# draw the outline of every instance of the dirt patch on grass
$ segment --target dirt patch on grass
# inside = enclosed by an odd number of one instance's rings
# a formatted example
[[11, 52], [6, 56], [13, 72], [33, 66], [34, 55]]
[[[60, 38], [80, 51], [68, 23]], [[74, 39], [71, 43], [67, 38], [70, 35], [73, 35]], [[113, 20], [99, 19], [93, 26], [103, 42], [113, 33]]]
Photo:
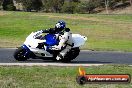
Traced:
[[[92, 17], [73, 16], [73, 15], [68, 15], [68, 16], [55, 16], [55, 15], [51, 15], [51, 14], [41, 14], [41, 15], [38, 15], [38, 16], [46, 16], [50, 18], [63, 18], [63, 19], [72, 19], [72, 20], [90, 20], [90, 21], [101, 21], [100, 19], [94, 18]], [[37, 15], [36, 16], [37, 16]]]
[[113, 20], [105, 19], [94, 17], [85, 17], [81, 16], [67, 15], [62, 15], [64, 16], [60, 15], [62, 16], [58, 15], [48, 14], [41, 14], [37, 15], [39, 14], [34, 14], [34, 16], [46, 16], [50, 18], [58, 18], [65, 19], [78, 20], [92, 21], [94, 21], [95, 22], [109, 24], [114, 24], [118, 25], [119, 24], [125, 24], [123, 23], [127, 24], [131, 24], [131, 22], [122, 21], [118, 20], [119, 21]]
[[0, 12], [0, 16], [2, 16], [8, 14], [7, 12], [1, 11]]
[[22, 43], [18, 41], [12, 41], [14, 40], [10, 41], [12, 40], [0, 39], [0, 48], [10, 48], [19, 47]]

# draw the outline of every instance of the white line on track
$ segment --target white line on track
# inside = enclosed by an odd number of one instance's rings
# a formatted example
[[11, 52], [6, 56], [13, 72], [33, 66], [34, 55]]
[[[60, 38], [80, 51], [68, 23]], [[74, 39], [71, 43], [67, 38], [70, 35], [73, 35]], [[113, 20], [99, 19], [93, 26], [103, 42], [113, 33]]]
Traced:
[[0, 66], [99, 66], [104, 64], [76, 64], [68, 63], [70, 64], [66, 63], [0, 63]]

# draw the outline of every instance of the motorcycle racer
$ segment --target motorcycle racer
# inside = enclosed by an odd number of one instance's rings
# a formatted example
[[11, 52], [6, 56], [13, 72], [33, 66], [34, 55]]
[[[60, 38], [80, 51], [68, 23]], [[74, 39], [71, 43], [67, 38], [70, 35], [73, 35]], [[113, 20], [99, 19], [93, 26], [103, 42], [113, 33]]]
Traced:
[[[46, 30], [40, 30], [35, 32], [31, 32], [26, 38], [22, 46], [18, 47], [15, 51], [13, 55], [16, 60], [19, 61], [25, 61], [31, 58], [32, 59], [36, 59], [51, 60], [55, 61], [58, 60], [65, 63], [65, 62], [69, 62], [74, 59], [78, 56], [80, 51], [80, 47], [86, 42], [87, 38], [86, 36], [83, 36], [79, 34], [72, 34], [69, 28], [66, 28], [66, 23], [63, 21], [58, 21], [55, 26], [54, 28], [44, 29]], [[43, 36], [43, 33], [47, 33], [47, 34]]]
[[55, 25], [55, 28], [51, 28], [44, 30], [42, 30], [42, 33], [46, 33], [55, 34], [56, 36], [59, 40], [59, 44], [57, 45], [52, 46], [51, 49], [52, 50], [60, 50], [62, 51], [58, 54], [60, 55], [57, 55], [56, 60], [61, 60], [71, 48], [73, 46], [72, 37], [72, 33], [71, 33], [69, 28], [66, 28], [66, 23], [65, 22], [61, 20], [62, 21], [58, 21]]

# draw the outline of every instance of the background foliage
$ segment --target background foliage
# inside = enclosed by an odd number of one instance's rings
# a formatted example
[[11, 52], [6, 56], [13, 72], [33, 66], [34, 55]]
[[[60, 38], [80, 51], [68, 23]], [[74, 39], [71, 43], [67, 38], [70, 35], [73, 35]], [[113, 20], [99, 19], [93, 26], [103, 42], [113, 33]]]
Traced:
[[[0, 0], [0, 6], [3, 6], [3, 10], [16, 10], [14, 6], [13, 5], [13, 1], [16, 1], [18, 3], [22, 3], [23, 9], [25, 11], [31, 12], [32, 11], [40, 11], [47, 12], [64, 13], [95, 13], [99, 12], [103, 10], [106, 10], [108, 13], [108, 10], [112, 10], [120, 8], [125, 8], [123, 7], [131, 6], [132, 4], [132, 0]], [[17, 10], [19, 10], [18, 8]]]

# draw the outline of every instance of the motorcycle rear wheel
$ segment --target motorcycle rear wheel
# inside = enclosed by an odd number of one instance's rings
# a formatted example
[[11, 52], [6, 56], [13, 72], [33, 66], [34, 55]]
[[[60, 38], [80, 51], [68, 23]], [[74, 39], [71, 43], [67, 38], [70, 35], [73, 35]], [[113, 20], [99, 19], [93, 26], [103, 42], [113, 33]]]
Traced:
[[71, 60], [75, 59], [79, 54], [80, 50], [78, 46], [77, 48], [73, 48], [64, 56], [65, 57], [61, 59], [61, 62], [67, 63], [72, 61]]

